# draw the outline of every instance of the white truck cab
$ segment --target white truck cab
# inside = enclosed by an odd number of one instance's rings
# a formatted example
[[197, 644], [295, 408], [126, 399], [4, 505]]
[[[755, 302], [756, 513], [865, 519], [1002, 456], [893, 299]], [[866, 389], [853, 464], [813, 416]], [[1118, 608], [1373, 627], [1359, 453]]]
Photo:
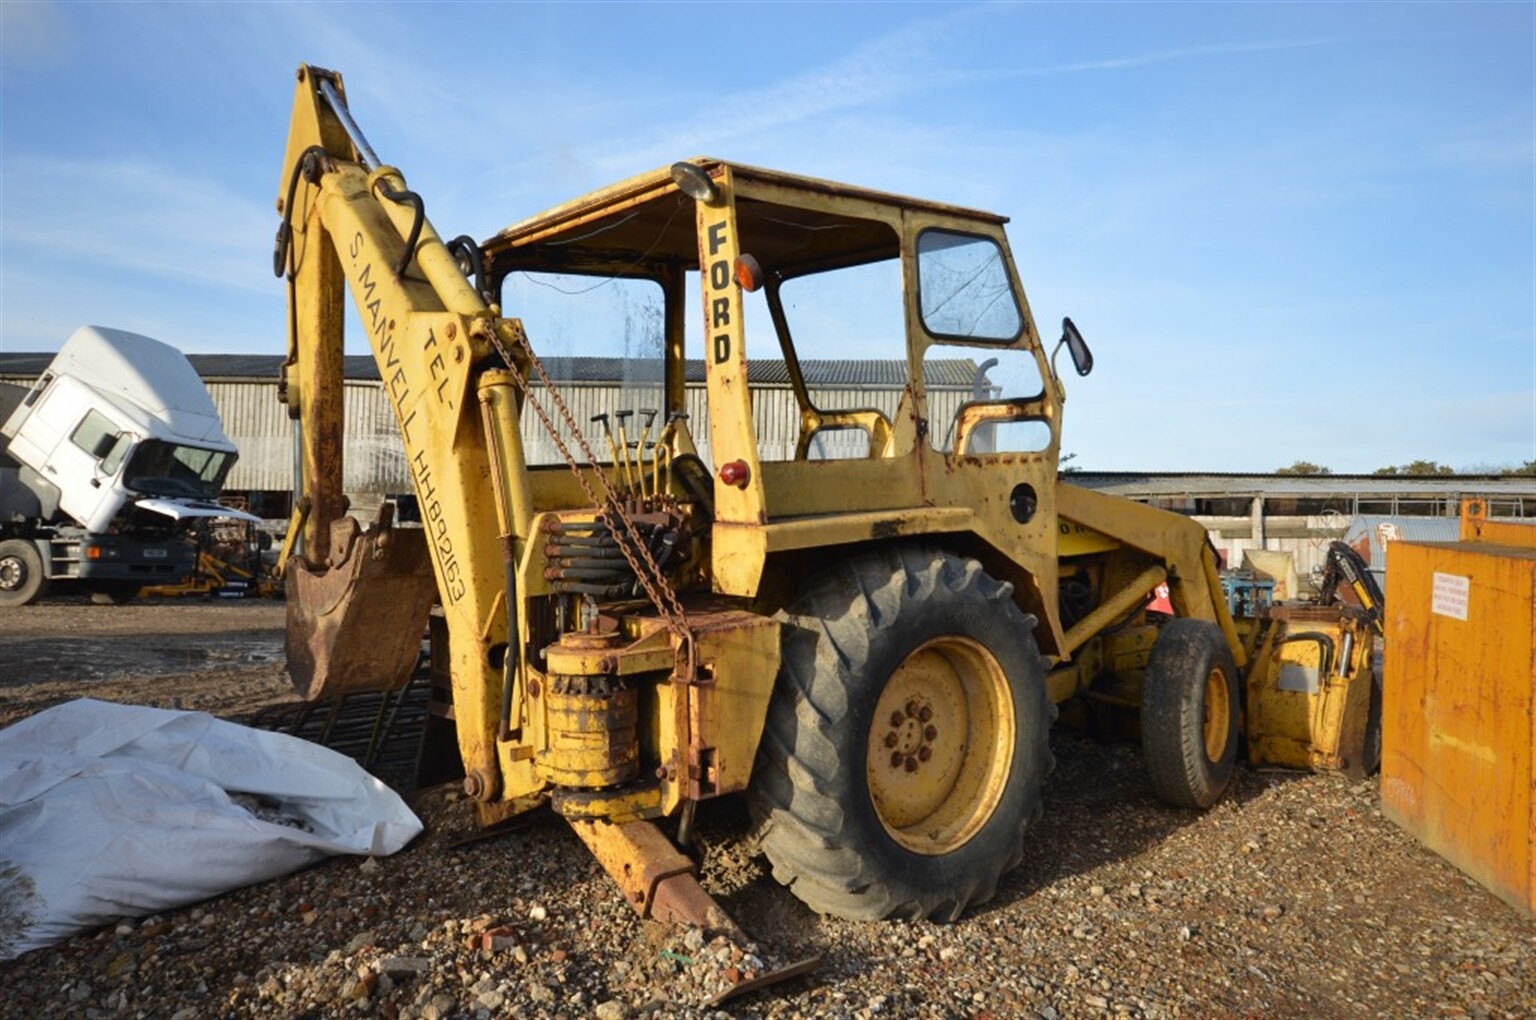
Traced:
[[173, 517], [240, 515], [212, 504], [237, 456], [204, 384], [181, 352], [154, 339], [119, 330], [89, 325], [76, 330], [0, 431], [9, 440], [9, 456], [58, 493], [52, 504], [88, 531], [104, 532], [129, 504]]
[[98, 594], [124, 595], [190, 566], [191, 545], [176, 533], [176, 522], [195, 517], [257, 518], [215, 503], [238, 452], [224, 431], [210, 395], [186, 357], [175, 348], [142, 335], [98, 326], [83, 326], [72, 334], [34, 385], [20, 399], [0, 430], [0, 603], [24, 604], [39, 593], [36, 586], [52, 579], [79, 580]]

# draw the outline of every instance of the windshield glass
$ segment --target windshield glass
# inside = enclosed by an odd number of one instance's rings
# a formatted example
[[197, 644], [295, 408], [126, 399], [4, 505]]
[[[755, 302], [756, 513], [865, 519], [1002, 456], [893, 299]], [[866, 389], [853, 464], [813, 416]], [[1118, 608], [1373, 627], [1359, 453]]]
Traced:
[[147, 440], [133, 452], [124, 475], [124, 482], [128, 488], [147, 495], [212, 499], [221, 491], [224, 478], [234, 461], [234, 456], [220, 451], [168, 443], [160, 440]]

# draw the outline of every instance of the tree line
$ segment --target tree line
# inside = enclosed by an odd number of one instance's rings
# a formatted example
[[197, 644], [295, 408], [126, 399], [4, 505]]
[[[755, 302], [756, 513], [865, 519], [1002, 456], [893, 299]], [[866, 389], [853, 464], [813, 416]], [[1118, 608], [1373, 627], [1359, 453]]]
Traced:
[[[1445, 476], [1461, 474], [1536, 476], [1536, 460], [1528, 461], [1521, 465], [1474, 465], [1460, 471], [1433, 460], [1415, 460], [1403, 465], [1390, 465], [1376, 469], [1371, 474], [1378, 476]], [[1297, 460], [1292, 465], [1276, 469], [1275, 475], [1329, 475], [1333, 473], [1330, 468], [1305, 460]]]

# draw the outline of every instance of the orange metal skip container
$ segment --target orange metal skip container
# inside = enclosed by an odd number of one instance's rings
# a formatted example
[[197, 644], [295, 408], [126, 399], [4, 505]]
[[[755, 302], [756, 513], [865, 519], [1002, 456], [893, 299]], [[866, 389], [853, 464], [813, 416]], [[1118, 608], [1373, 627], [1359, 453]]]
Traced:
[[1383, 706], [1382, 804], [1385, 814], [1504, 900], [1527, 913], [1536, 915], [1536, 772], [1536, 525], [1487, 520], [1481, 501], [1464, 503], [1460, 542], [1399, 542], [1389, 544], [1386, 596], [1387, 620]]

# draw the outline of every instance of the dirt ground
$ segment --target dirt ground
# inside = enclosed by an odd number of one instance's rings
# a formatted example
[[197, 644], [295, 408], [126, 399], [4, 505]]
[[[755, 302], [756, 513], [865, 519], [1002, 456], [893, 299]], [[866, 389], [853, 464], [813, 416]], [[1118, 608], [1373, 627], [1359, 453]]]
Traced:
[[0, 727], [60, 702], [82, 697], [160, 707], [198, 710], [233, 718], [272, 702], [289, 700], [292, 690], [284, 671], [283, 636], [285, 608], [282, 602], [255, 599], [141, 601], [121, 606], [93, 605], [84, 597], [4, 610], [0, 618]]
[[[1231, 795], [1205, 814], [1167, 809], [1151, 796], [1136, 747], [1106, 746], [1061, 732], [1052, 737], [1058, 768], [1046, 786], [1044, 818], [1028, 832], [1024, 864], [1004, 879], [996, 898], [953, 924], [859, 924], [817, 917], [771, 878], [737, 799], [709, 804], [700, 812], [704, 883], [760, 941], [770, 962], [820, 954], [824, 962], [813, 975], [728, 1004], [724, 1015], [991, 1017], [1536, 1017], [1536, 927], [1381, 817], [1376, 782], [1240, 768]], [[392, 1020], [457, 1016], [691, 1016], [708, 1014], [699, 995], [712, 950], [689, 935], [637, 920], [572, 834], [549, 815], [536, 813], [511, 831], [476, 840], [463, 799], [442, 787], [412, 798], [428, 832], [403, 852], [385, 860], [343, 858], [206, 903], [90, 932], [0, 967], [0, 1017], [382, 1016]], [[57, 602], [0, 616], [0, 727], [75, 696], [201, 710], [232, 718], [292, 697], [282, 666], [283, 607], [278, 603], [169, 601], [119, 607]], [[744, 963], [721, 949], [721, 966]]]

